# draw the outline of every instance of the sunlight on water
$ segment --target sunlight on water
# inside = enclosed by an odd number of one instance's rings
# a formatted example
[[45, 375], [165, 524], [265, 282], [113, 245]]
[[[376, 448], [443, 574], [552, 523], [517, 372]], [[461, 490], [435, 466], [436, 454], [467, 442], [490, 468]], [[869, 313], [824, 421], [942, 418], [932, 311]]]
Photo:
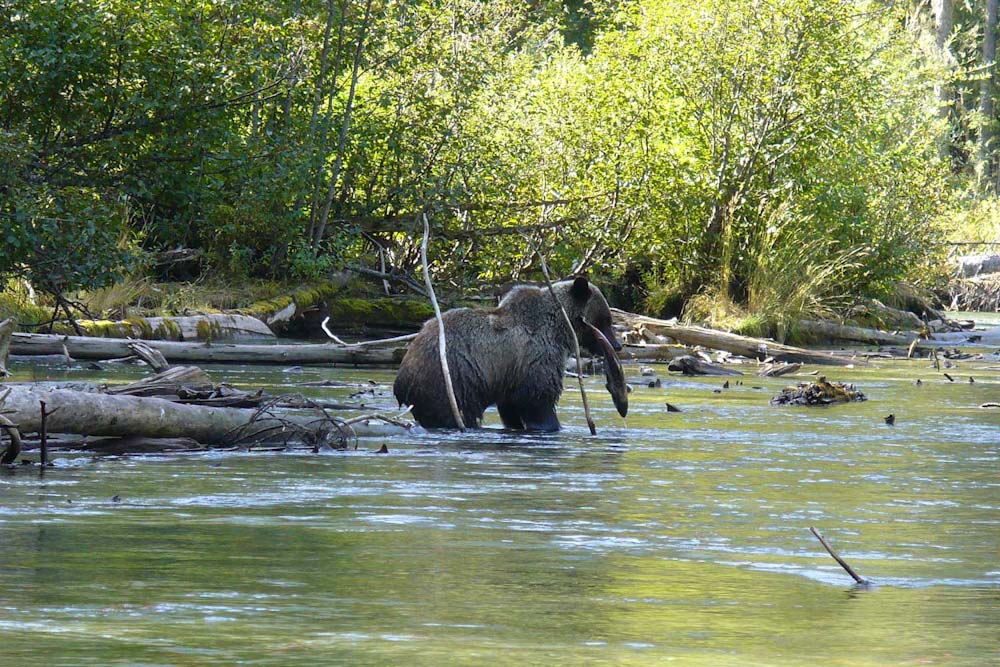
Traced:
[[[600, 434], [589, 436], [573, 384], [559, 409], [566, 429], [557, 435], [518, 435], [499, 430], [495, 412], [488, 415], [488, 429], [470, 433], [429, 433], [360, 442], [359, 449], [331, 454], [217, 452], [206, 454], [120, 458], [65, 454], [41, 478], [36, 468], [0, 472], [0, 654], [9, 665], [278, 665], [301, 664], [470, 665], [580, 664], [585, 665], [993, 665], [1000, 661], [1000, 411], [977, 407], [1000, 396], [999, 357], [963, 365], [960, 382], [950, 382], [921, 362], [880, 362], [878, 366], [823, 370], [832, 379], [855, 382], [871, 399], [865, 403], [817, 409], [770, 407], [767, 400], [796, 378], [760, 379], [751, 372], [725, 390], [719, 378], [679, 378], [658, 367], [664, 386], [652, 389], [637, 381], [626, 429], [596, 377], [588, 385]], [[297, 392], [296, 383], [327, 379], [391, 383], [391, 371], [209, 367], [211, 373], [239, 385]], [[129, 381], [143, 372], [130, 368], [110, 376], [93, 371], [39, 367], [14, 361], [15, 379]], [[846, 559], [876, 585], [859, 590], [808, 531], [818, 527]], [[374, 408], [396, 408], [390, 392], [376, 391], [363, 397]], [[309, 395], [345, 400], [353, 389], [312, 387]], [[666, 413], [668, 399], [684, 412]], [[385, 441], [389, 455], [372, 453]]]

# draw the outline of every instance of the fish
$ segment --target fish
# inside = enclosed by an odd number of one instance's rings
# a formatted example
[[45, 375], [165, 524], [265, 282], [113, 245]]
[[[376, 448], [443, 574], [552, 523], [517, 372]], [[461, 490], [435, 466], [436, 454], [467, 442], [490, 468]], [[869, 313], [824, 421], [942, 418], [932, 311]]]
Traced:
[[606, 380], [606, 388], [609, 393], [618, 412], [623, 418], [627, 416], [628, 408], [628, 386], [625, 380], [624, 371], [613, 347], [605, 335], [596, 327], [587, 321], [583, 320], [588, 327], [604, 353], [605, 360], [604, 369]]

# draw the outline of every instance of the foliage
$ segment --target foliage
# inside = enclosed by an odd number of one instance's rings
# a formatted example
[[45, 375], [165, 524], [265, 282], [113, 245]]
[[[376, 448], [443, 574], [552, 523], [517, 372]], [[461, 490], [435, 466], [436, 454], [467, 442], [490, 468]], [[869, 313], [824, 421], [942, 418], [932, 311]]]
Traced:
[[[776, 303], [798, 312], [815, 311], [835, 294], [883, 295], [926, 263], [940, 237], [941, 212], [963, 206], [938, 146], [944, 130], [933, 92], [945, 74], [930, 47], [919, 11], [873, 0], [643, 1], [317, 0], [277, 3], [92, 0], [0, 2], [0, 159], [12, 167], [0, 173], [0, 214], [7, 251], [0, 260], [0, 274], [27, 276], [47, 290], [96, 289], [128, 272], [140, 251], [188, 246], [205, 250], [211, 267], [236, 277], [318, 279], [349, 262], [413, 272], [418, 264], [420, 213], [429, 213], [437, 278], [458, 285], [533, 277], [533, 249], [539, 247], [559, 274], [588, 270], [614, 277], [644, 275], [655, 300], [672, 303], [699, 294], [766, 314], [763, 320], [779, 324]], [[789, 277], [806, 270], [816, 283], [796, 296]]]

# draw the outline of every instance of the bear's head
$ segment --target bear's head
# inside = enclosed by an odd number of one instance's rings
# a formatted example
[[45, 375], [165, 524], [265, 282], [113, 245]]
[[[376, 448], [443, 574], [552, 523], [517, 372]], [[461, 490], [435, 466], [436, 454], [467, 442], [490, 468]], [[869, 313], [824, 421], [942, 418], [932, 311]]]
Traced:
[[580, 344], [595, 355], [605, 355], [605, 350], [585, 322], [598, 329], [605, 337], [615, 351], [620, 351], [622, 347], [613, 330], [611, 313], [607, 302], [600, 290], [585, 277], [576, 277], [566, 292], [568, 298], [564, 304], [576, 331]]

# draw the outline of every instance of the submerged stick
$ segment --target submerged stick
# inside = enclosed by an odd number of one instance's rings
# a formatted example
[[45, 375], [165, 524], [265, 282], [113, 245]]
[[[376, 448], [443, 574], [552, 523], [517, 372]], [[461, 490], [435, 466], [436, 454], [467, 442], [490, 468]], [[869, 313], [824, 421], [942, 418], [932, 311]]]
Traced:
[[430, 278], [427, 257], [427, 248], [430, 234], [429, 223], [426, 213], [422, 213], [424, 232], [421, 248], [421, 259], [426, 288], [434, 310], [438, 325], [438, 343], [440, 363], [445, 385], [446, 392], [453, 415], [458, 428], [464, 431], [465, 427], [457, 402], [452, 383], [447, 359], [446, 346], [446, 339], [442, 314]]
[[576, 333], [568, 314], [556, 295], [548, 272], [545, 259], [536, 248], [534, 252], [539, 259], [543, 275], [550, 294], [558, 307], [570, 331], [574, 348], [577, 370], [577, 377], [586, 419], [591, 435], [597, 435], [596, 426], [592, 418], [586, 393], [584, 387], [580, 348]]
[[814, 527], [810, 527], [810, 530], [823, 546], [826, 550], [837, 562], [855, 581], [858, 585], [867, 585], [871, 583], [859, 575], [851, 568], [849, 564], [838, 555], [819, 532]]

